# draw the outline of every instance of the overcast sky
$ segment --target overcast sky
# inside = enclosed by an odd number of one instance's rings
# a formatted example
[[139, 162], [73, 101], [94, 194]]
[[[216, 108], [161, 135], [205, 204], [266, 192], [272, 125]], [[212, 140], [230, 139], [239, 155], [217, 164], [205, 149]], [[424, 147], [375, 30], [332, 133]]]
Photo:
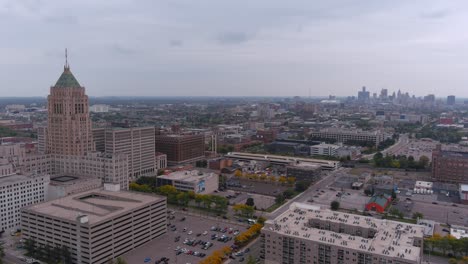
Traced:
[[63, 70], [65, 46], [69, 51], [69, 60], [72, 72], [90, 96], [132, 95], [153, 96], [194, 96], [198, 95], [229, 96], [308, 96], [310, 90], [311, 96], [342, 95], [355, 95], [364, 84], [372, 92], [378, 92], [383, 88], [406, 91], [420, 95], [433, 93], [437, 96], [455, 95], [468, 97], [468, 2], [464, 0], [379, 1], [369, 0], [364, 1], [330, 0], [325, 1], [263, 0], [78, 0], [0, 0], [0, 96], [46, 96]]

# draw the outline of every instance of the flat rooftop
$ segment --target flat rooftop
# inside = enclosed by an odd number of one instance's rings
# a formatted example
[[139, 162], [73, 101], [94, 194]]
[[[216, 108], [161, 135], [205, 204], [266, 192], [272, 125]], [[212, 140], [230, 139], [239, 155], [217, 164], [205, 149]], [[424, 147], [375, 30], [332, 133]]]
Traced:
[[117, 192], [100, 189], [95, 189], [88, 191], [75, 194], [24, 208], [25, 211], [41, 214], [70, 221], [76, 221], [77, 215], [87, 215], [89, 220], [89, 225], [91, 225], [114, 218], [120, 215], [131, 211], [137, 208], [145, 206], [165, 199], [164, 197], [155, 195], [143, 194], [127, 191], [121, 191]]
[[[404, 259], [418, 262], [421, 254], [421, 248], [412, 245], [416, 237], [422, 239], [424, 235], [424, 227], [412, 224], [409, 224], [393, 221], [377, 219], [370, 217], [345, 213], [322, 209], [320, 207], [299, 203], [293, 203], [288, 210], [273, 220], [268, 220], [263, 228], [287, 236], [296, 237], [300, 239], [312, 240], [322, 244], [326, 244], [348, 248], [368, 253], [384, 255], [384, 256]], [[309, 226], [309, 220], [314, 219], [340, 224], [372, 229], [376, 232], [373, 238], [366, 238], [332, 231], [313, 228]]]
[[188, 182], [197, 182], [201, 179], [212, 176], [217, 175], [216, 173], [210, 172], [205, 172], [197, 170], [192, 170], [190, 171], [187, 170], [183, 171], [176, 171], [171, 173], [167, 175], [164, 175], [158, 176], [158, 178], [172, 180], [178, 180]]

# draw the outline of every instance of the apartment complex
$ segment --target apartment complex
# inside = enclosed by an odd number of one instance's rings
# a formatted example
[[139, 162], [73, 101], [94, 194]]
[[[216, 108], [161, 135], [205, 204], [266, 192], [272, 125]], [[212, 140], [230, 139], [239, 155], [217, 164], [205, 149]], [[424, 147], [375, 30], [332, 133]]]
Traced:
[[204, 159], [205, 143], [205, 138], [203, 134], [187, 135], [176, 135], [172, 134], [170, 135], [156, 135], [155, 140], [155, 148], [157, 152], [161, 152], [167, 154], [167, 162], [169, 166], [174, 166], [187, 163], [193, 163], [200, 160]]
[[32, 239], [39, 245], [64, 246], [70, 249], [73, 263], [86, 264], [103, 264], [166, 233], [166, 199], [160, 196], [122, 191], [117, 191], [119, 186], [106, 186], [105, 190], [94, 190], [65, 197], [21, 209], [21, 226], [24, 239]]
[[46, 136], [47, 147], [45, 152], [50, 153], [64, 155], [83, 155], [90, 151], [94, 151], [95, 147], [92, 139], [91, 124], [91, 120], [89, 114], [89, 110], [88, 97], [85, 93], [85, 88], [80, 85], [73, 75], [67, 62], [66, 61], [63, 72], [55, 85], [50, 88], [50, 94], [48, 97], [48, 126]]
[[325, 129], [318, 131], [313, 131], [309, 134], [313, 140], [333, 140], [337, 142], [343, 143], [358, 142], [368, 142], [374, 144], [376, 147], [382, 142], [391, 137], [389, 135], [379, 130], [375, 131], [348, 130], [337, 129], [333, 128]]
[[38, 176], [32, 175], [18, 175], [14, 174], [9, 176], [0, 177], [0, 206], [1, 210], [0, 215], [0, 230], [9, 230], [19, 228], [20, 222], [20, 209], [25, 206], [36, 204], [45, 201], [48, 190], [49, 182], [49, 175], [42, 175]]
[[446, 150], [442, 150], [440, 143], [432, 153], [432, 180], [437, 181], [455, 183], [461, 183], [468, 184], [468, 152], [450, 151]]
[[[105, 130], [105, 153], [122, 154], [128, 155], [129, 169], [129, 177], [135, 178], [146, 175], [155, 175], [155, 147], [154, 143], [155, 139], [155, 127], [136, 127], [134, 128], [109, 128]], [[96, 143], [96, 145], [100, 145], [100, 143]]]
[[297, 264], [304, 263], [327, 264], [344, 264], [361, 263], [370, 264], [374, 263], [385, 264], [389, 263], [396, 264], [422, 264], [424, 227], [416, 225], [339, 212], [321, 209], [317, 206], [297, 203], [293, 203], [288, 210], [273, 220], [268, 220], [263, 228], [265, 243], [265, 264], [280, 264], [284, 263]]
[[174, 186], [177, 190], [182, 191], [192, 191], [196, 193], [203, 194], [208, 194], [213, 192], [218, 189], [219, 185], [219, 175], [215, 173], [211, 172], [205, 172], [197, 170], [193, 170], [191, 171], [178, 171], [171, 173], [167, 175], [162, 175], [157, 177], [157, 182], [158, 186], [166, 185], [170, 185]]

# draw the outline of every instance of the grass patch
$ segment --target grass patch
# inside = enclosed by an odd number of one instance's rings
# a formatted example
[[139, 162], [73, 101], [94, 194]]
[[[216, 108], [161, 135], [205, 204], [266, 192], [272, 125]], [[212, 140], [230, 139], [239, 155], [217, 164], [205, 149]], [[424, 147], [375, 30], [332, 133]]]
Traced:
[[274, 211], [286, 203], [286, 201], [281, 202], [283, 203], [276, 203], [271, 206], [265, 210], [265, 211], [270, 213]]
[[416, 224], [417, 221], [414, 219], [401, 218], [390, 216], [388, 216], [382, 219], [394, 220], [392, 221], [397, 221], [405, 223]]

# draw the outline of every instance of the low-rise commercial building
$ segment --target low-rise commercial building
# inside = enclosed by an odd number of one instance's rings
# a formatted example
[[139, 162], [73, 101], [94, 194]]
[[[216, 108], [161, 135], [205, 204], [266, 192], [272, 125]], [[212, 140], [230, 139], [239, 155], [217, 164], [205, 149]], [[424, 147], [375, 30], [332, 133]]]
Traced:
[[73, 194], [99, 188], [103, 184], [101, 179], [94, 177], [90, 177], [80, 176], [80, 177], [65, 175], [58, 175], [60, 176], [55, 176], [50, 179], [49, 189], [48, 187], [47, 201], [67, 196]]
[[123, 191], [118, 191], [119, 185], [112, 185], [100, 190], [99, 189], [68, 196], [21, 209], [21, 226], [23, 238], [34, 240], [38, 246], [50, 245], [51, 246], [67, 247], [71, 253], [73, 263], [86, 264], [103, 264], [166, 233], [166, 197]]
[[344, 130], [332, 128], [328, 129], [317, 131], [311, 131], [310, 135], [313, 140], [323, 140], [327, 139], [342, 143], [348, 144], [354, 142], [366, 142], [373, 143], [377, 147], [382, 142], [391, 137], [390, 135], [383, 132], [379, 130], [375, 131], [348, 130]]
[[157, 177], [157, 182], [158, 186], [169, 185], [174, 186], [177, 190], [182, 191], [192, 191], [196, 193], [203, 194], [208, 194], [213, 192], [218, 189], [219, 185], [219, 175], [215, 173], [211, 172], [205, 172], [197, 170], [190, 171], [179, 171], [173, 172], [167, 175], [162, 175]]
[[244, 161], [248, 161], [267, 162], [268, 164], [281, 165], [295, 165], [300, 163], [315, 164], [320, 166], [322, 170], [334, 170], [341, 166], [339, 161], [326, 160], [298, 157], [287, 156], [273, 155], [257, 154], [240, 152], [230, 152], [224, 156], [237, 160]]
[[372, 196], [368, 203], [364, 206], [367, 211], [374, 211], [382, 214], [391, 202], [391, 196], [386, 194], [377, 194]]
[[369, 263], [422, 264], [424, 228], [421, 226], [357, 215], [321, 209], [320, 207], [305, 204], [293, 203], [287, 211], [272, 220], [267, 220], [262, 230], [265, 241], [265, 264], [272, 264], [293, 263], [291, 264], [309, 263], [348, 264]]
[[468, 204], [468, 184], [460, 184], [459, 192], [460, 196], [460, 199], [461, 203], [466, 204]]

